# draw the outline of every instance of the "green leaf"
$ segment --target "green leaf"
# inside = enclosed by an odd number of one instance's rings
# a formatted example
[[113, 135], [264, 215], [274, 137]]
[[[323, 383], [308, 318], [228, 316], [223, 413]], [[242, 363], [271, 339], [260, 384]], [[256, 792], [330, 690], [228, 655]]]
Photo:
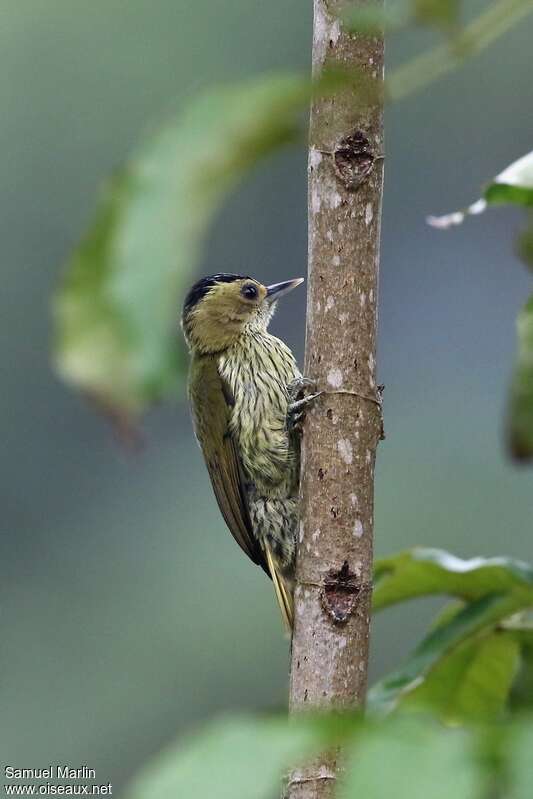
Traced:
[[520, 234], [517, 241], [517, 253], [520, 258], [530, 269], [533, 269], [533, 212], [529, 212], [529, 217], [528, 224], [524, 230]]
[[447, 607], [440, 615], [437, 622], [401, 668], [375, 685], [369, 693], [369, 706], [376, 712], [389, 712], [409, 697], [409, 702], [420, 700], [434, 705], [442, 715], [460, 718], [480, 718], [494, 715], [508, 696], [518, 665], [520, 646], [515, 631], [495, 632], [495, 627], [518, 612], [533, 607], [533, 571], [528, 564], [508, 558], [478, 558], [463, 560], [441, 550], [419, 548], [377, 562], [375, 572], [374, 609], [380, 609], [404, 600], [430, 594], [447, 594], [458, 598], [460, 602]]
[[[415, 649], [404, 665], [372, 687], [368, 695], [368, 706], [374, 712], [381, 714], [395, 709], [403, 698], [422, 685], [432, 669], [437, 666], [463, 643], [485, 630], [492, 630], [495, 624], [513, 613], [516, 607], [516, 598], [511, 594], [488, 594], [468, 604], [449, 620], [431, 631]], [[454, 662], [450, 668], [452, 672], [461, 665]]]
[[448, 32], [457, 32], [459, 28], [459, 24], [461, 4], [460, 0], [413, 0], [413, 15], [415, 20], [418, 24], [436, 27]]
[[496, 176], [484, 190], [483, 197], [464, 209], [440, 216], [428, 216], [426, 221], [433, 227], [441, 229], [447, 229], [453, 226], [461, 224], [467, 216], [476, 215], [485, 211], [488, 205], [499, 205], [506, 204], [526, 206], [533, 206], [533, 150], [531, 152], [514, 162]]
[[476, 759], [471, 735], [461, 730], [449, 730], [423, 720], [413, 719], [399, 719], [364, 730], [364, 734], [356, 738], [353, 748], [347, 752], [348, 764], [346, 776], [339, 788], [339, 799], [384, 799], [389, 796], [398, 799], [474, 799], [479, 796], [482, 779]]
[[524, 720], [516, 724], [510, 733], [506, 748], [507, 760], [508, 787], [505, 793], [505, 799], [531, 799], [533, 782], [533, 724], [530, 718], [529, 722]]
[[487, 635], [467, 640], [435, 664], [421, 683], [405, 696], [401, 706], [431, 708], [447, 722], [483, 721], [497, 718], [503, 713], [520, 664], [520, 645], [513, 633], [497, 631]]
[[515, 204], [529, 206], [533, 206], [533, 150], [526, 155], [511, 164], [493, 180], [485, 190], [484, 196], [489, 204]]
[[174, 797], [189, 797], [225, 799], [271, 799], [279, 794], [283, 772], [307, 756], [320, 750], [324, 744], [321, 726], [304, 720], [289, 723], [284, 719], [255, 720], [246, 718], [223, 719], [212, 724], [203, 732], [165, 751], [140, 773], [127, 794], [128, 799], [170, 799]]
[[300, 132], [299, 113], [309, 100], [309, 82], [291, 75], [261, 77], [241, 84], [219, 88], [204, 93], [140, 147], [128, 165], [108, 184], [93, 226], [74, 255], [55, 298], [55, 365], [63, 378], [116, 411], [130, 415], [138, 414], [146, 405], [178, 387], [183, 370], [178, 323], [183, 295], [191, 282], [208, 224], [225, 195], [251, 166], [283, 144], [294, 140]]
[[411, 12], [410, 3], [406, 0], [396, 0], [396, 2], [389, 3], [385, 6], [379, 2], [369, 2], [365, 4], [350, 4], [341, 10], [341, 19], [346, 30], [352, 33], [367, 35], [376, 35], [403, 27], [411, 21]]
[[425, 595], [446, 594], [470, 601], [479, 599], [490, 594], [512, 592], [516, 594], [518, 605], [523, 606], [533, 602], [533, 569], [527, 563], [506, 557], [461, 559], [443, 550], [424, 548], [415, 548], [378, 561], [375, 568], [373, 604], [375, 611], [405, 600]]
[[514, 682], [510, 698], [510, 705], [512, 710], [520, 712], [526, 709], [533, 710], [533, 629], [530, 625], [529, 627], [514, 629], [513, 633], [521, 648], [520, 668], [516, 679]]
[[347, 4], [341, 13], [341, 18], [346, 29], [353, 33], [376, 35], [385, 31], [389, 32], [398, 30], [409, 25], [423, 25], [437, 28], [449, 33], [458, 31], [460, 0], [394, 0], [384, 5], [378, 2], [371, 2], [364, 4]]
[[533, 294], [517, 318], [518, 344], [518, 359], [511, 386], [508, 417], [508, 439], [511, 452], [515, 458], [525, 461], [533, 459]]

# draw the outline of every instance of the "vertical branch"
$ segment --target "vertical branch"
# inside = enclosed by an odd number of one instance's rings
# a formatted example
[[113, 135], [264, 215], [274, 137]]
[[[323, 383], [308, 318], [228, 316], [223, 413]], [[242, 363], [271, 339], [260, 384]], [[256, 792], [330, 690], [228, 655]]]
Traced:
[[[296, 618], [292, 649], [290, 704], [292, 713], [306, 709], [349, 708], [364, 703], [367, 679], [373, 543], [373, 506], [375, 453], [381, 430], [381, 410], [375, 375], [376, 326], [383, 157], [381, 86], [383, 78], [383, 41], [381, 37], [361, 37], [345, 33], [337, 16], [342, 0], [314, 0], [313, 69], [315, 77], [327, 66], [354, 69], [377, 90], [371, 103], [358, 101], [357, 88], [343, 89], [332, 96], [315, 99], [311, 111], [309, 162], [309, 273], [305, 371], [324, 393], [307, 415], [302, 446], [301, 513], [295, 596]], [[325, 758], [293, 774], [289, 786], [290, 799], [325, 799], [333, 795], [335, 778], [334, 758]]]

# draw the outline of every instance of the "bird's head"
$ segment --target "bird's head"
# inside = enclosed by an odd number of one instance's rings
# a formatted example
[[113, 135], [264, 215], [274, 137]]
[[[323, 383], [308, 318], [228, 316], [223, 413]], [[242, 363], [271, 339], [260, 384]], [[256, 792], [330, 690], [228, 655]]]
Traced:
[[182, 316], [182, 326], [187, 343], [192, 350], [202, 353], [211, 353], [224, 350], [234, 342], [240, 335], [248, 330], [266, 329], [274, 310], [276, 301], [303, 282], [303, 277], [267, 286], [252, 278], [240, 275], [222, 273], [202, 278], [192, 286], [185, 299]]

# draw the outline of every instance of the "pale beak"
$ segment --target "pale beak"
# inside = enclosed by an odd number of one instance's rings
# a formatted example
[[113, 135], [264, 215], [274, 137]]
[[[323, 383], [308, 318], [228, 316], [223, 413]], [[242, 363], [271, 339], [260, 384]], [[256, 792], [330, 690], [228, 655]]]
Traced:
[[285, 295], [304, 282], [304, 278], [298, 278], [271, 285], [267, 287], [266, 302], [271, 303], [276, 301], [281, 297]]

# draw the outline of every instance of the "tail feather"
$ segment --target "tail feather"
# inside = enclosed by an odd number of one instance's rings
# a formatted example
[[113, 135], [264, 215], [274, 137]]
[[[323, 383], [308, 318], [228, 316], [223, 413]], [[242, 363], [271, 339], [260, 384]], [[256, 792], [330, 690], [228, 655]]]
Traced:
[[286, 630], [290, 634], [292, 631], [294, 623], [294, 605], [292, 593], [287, 587], [286, 583], [272, 555], [270, 548], [267, 545], [265, 548], [267, 563], [274, 587], [278, 603]]

